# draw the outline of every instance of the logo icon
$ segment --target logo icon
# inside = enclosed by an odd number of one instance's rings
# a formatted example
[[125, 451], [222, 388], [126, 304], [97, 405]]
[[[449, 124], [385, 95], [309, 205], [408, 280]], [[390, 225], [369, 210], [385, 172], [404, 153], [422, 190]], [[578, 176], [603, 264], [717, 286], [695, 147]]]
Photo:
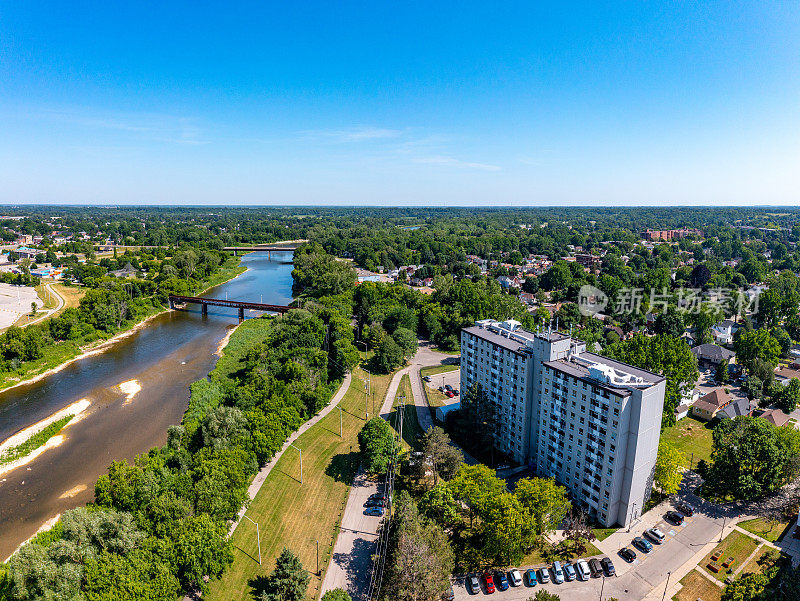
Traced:
[[603, 291], [591, 285], [586, 284], [581, 287], [578, 294], [578, 305], [580, 313], [585, 316], [592, 316], [606, 308], [608, 304], [608, 297]]

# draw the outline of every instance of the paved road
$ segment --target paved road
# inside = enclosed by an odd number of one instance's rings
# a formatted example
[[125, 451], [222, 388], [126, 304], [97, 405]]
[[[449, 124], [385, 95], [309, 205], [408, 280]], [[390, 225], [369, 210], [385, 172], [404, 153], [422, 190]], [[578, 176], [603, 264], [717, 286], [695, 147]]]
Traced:
[[[336, 541], [331, 561], [325, 575], [321, 589], [320, 595], [334, 588], [343, 588], [348, 592], [354, 601], [362, 601], [365, 597], [366, 589], [369, 585], [372, 563], [371, 556], [374, 550], [381, 518], [363, 516], [363, 505], [369, 495], [378, 490], [378, 484], [367, 479], [360, 471], [349, 493], [342, 519], [342, 527]], [[428, 345], [423, 343], [409, 365], [394, 375], [387, 389], [386, 396], [381, 405], [380, 415], [385, 419], [389, 418], [400, 383], [404, 375], [409, 374], [418, 420], [424, 430], [433, 425], [431, 415], [422, 392], [422, 383], [418, 373], [421, 367], [440, 364], [451, 356], [431, 350]]]

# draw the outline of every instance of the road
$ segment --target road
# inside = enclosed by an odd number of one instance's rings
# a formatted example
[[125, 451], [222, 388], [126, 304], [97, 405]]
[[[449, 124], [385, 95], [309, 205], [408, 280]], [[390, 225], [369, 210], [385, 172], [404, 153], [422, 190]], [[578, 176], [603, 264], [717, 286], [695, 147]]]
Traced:
[[[372, 564], [371, 557], [374, 550], [381, 518], [365, 516], [363, 504], [371, 494], [378, 490], [378, 484], [368, 479], [360, 470], [349, 493], [342, 519], [342, 525], [334, 547], [332, 558], [325, 575], [320, 594], [335, 588], [343, 588], [348, 592], [354, 601], [363, 601], [369, 584]], [[432, 426], [433, 422], [422, 391], [422, 382], [419, 375], [420, 367], [443, 364], [451, 356], [433, 351], [427, 343], [422, 343], [408, 366], [395, 373], [387, 389], [386, 396], [381, 407], [380, 414], [385, 420], [390, 416], [396, 395], [403, 376], [408, 374], [410, 378], [419, 425], [425, 430]]]

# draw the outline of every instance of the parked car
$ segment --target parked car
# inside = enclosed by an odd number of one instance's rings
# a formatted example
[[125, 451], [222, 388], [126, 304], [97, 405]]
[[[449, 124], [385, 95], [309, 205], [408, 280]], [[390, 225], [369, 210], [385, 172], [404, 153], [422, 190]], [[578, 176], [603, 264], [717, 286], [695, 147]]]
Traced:
[[600, 561], [596, 558], [593, 558], [588, 562], [592, 577], [599, 577], [603, 575], [603, 568]]
[[550, 572], [548, 568], [544, 567], [539, 570], [538, 577], [539, 582], [543, 583], [549, 583], [551, 579], [550, 576]]
[[443, 386], [439, 386], [438, 389], [440, 392], [444, 392], [445, 390]]
[[459, 394], [459, 390], [457, 389], [453, 389], [452, 391], [455, 396], [458, 396]]
[[476, 574], [469, 574], [467, 580], [467, 586], [471, 594], [478, 594], [480, 591], [480, 585], [478, 577]]
[[385, 501], [381, 499], [368, 499], [364, 504], [365, 507], [381, 507], [381, 508], [385, 507]]
[[430, 382], [431, 381], [431, 377], [429, 376], [425, 376], [421, 379], [426, 382]]
[[565, 562], [562, 567], [564, 573], [564, 577], [566, 581], [571, 581], [575, 580], [576, 576], [576, 572], [574, 567], [570, 562]]
[[627, 547], [620, 549], [619, 554], [626, 562], [630, 563], [634, 561], [636, 557], [636, 553], [632, 550]]
[[605, 571], [608, 576], [613, 576], [616, 574], [614, 565], [610, 558], [605, 557], [600, 561]]
[[387, 496], [383, 493], [377, 492], [379, 493], [374, 493], [369, 496], [369, 500], [375, 499], [382, 500], [386, 500]]
[[668, 511], [665, 515], [665, 519], [669, 522], [677, 526], [682, 526], [684, 523], [684, 517], [679, 513], [675, 511]]
[[452, 391], [453, 389], [453, 387], [451, 385], [447, 384], [444, 386], [446, 391]]
[[564, 572], [561, 565], [560, 561], [555, 561], [552, 566], [553, 576], [553, 582], [557, 584], [562, 584], [564, 581]]
[[515, 587], [521, 586], [522, 582], [522, 578], [520, 573], [518, 569], [513, 568], [508, 572], [510, 584]]
[[505, 572], [497, 570], [494, 575], [494, 580], [496, 587], [501, 591], [506, 591], [509, 587], [509, 583], [507, 578]]
[[676, 504], [676, 508], [682, 513], [686, 516], [692, 516], [694, 513], [694, 507], [689, 504], [685, 502], [680, 502]]
[[451, 585], [446, 592], [442, 595], [442, 600], [445, 601], [454, 601], [455, 597], [454, 589]]
[[652, 549], [652, 544], [645, 539], [641, 537], [635, 537], [633, 540], [633, 545], [643, 552], [646, 553], [650, 553]]
[[664, 540], [665, 536], [661, 530], [657, 528], [651, 528], [645, 531], [646, 536], [658, 544], [662, 544]]
[[525, 571], [524, 579], [526, 586], [532, 587], [537, 584], [537, 579], [536, 570], [532, 569], [529, 569]]
[[581, 559], [576, 562], [575, 567], [579, 580], [587, 581], [592, 577], [590, 569], [589, 564], [586, 560]]
[[492, 574], [488, 572], [484, 576], [485, 585], [487, 594], [495, 593], [495, 586]]
[[381, 507], [369, 507], [364, 510], [364, 514], [370, 516], [377, 516], [379, 517], [384, 515], [384, 509]]
[[452, 398], [455, 396], [453, 392], [448, 390], [448, 391], [445, 392], [445, 394], [448, 398]]

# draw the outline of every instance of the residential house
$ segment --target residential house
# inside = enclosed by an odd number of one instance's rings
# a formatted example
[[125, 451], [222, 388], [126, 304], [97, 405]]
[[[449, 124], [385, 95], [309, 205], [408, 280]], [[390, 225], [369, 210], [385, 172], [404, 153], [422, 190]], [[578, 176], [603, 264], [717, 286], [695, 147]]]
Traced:
[[736, 331], [739, 329], [740, 325], [730, 320], [725, 320], [711, 327], [711, 332], [716, 343], [720, 345], [727, 345], [733, 343], [733, 337]]
[[696, 357], [701, 368], [715, 368], [724, 361], [728, 361], [730, 363], [735, 362], [735, 352], [715, 344], [706, 343], [692, 348], [692, 352]]
[[724, 387], [719, 387], [714, 389], [696, 401], [692, 407], [692, 414], [697, 418], [709, 421], [715, 418], [720, 411], [728, 406], [734, 399], [733, 395]]
[[751, 416], [758, 404], [743, 396], [736, 398], [720, 411], [716, 415], [721, 419], [733, 419], [739, 416]]
[[781, 427], [785, 425], [789, 420], [789, 416], [779, 409], [768, 409], [759, 416], [777, 427]]
[[800, 363], [794, 362], [786, 366], [779, 367], [775, 372], [776, 380], [786, 387], [792, 379], [796, 378], [800, 379]]

